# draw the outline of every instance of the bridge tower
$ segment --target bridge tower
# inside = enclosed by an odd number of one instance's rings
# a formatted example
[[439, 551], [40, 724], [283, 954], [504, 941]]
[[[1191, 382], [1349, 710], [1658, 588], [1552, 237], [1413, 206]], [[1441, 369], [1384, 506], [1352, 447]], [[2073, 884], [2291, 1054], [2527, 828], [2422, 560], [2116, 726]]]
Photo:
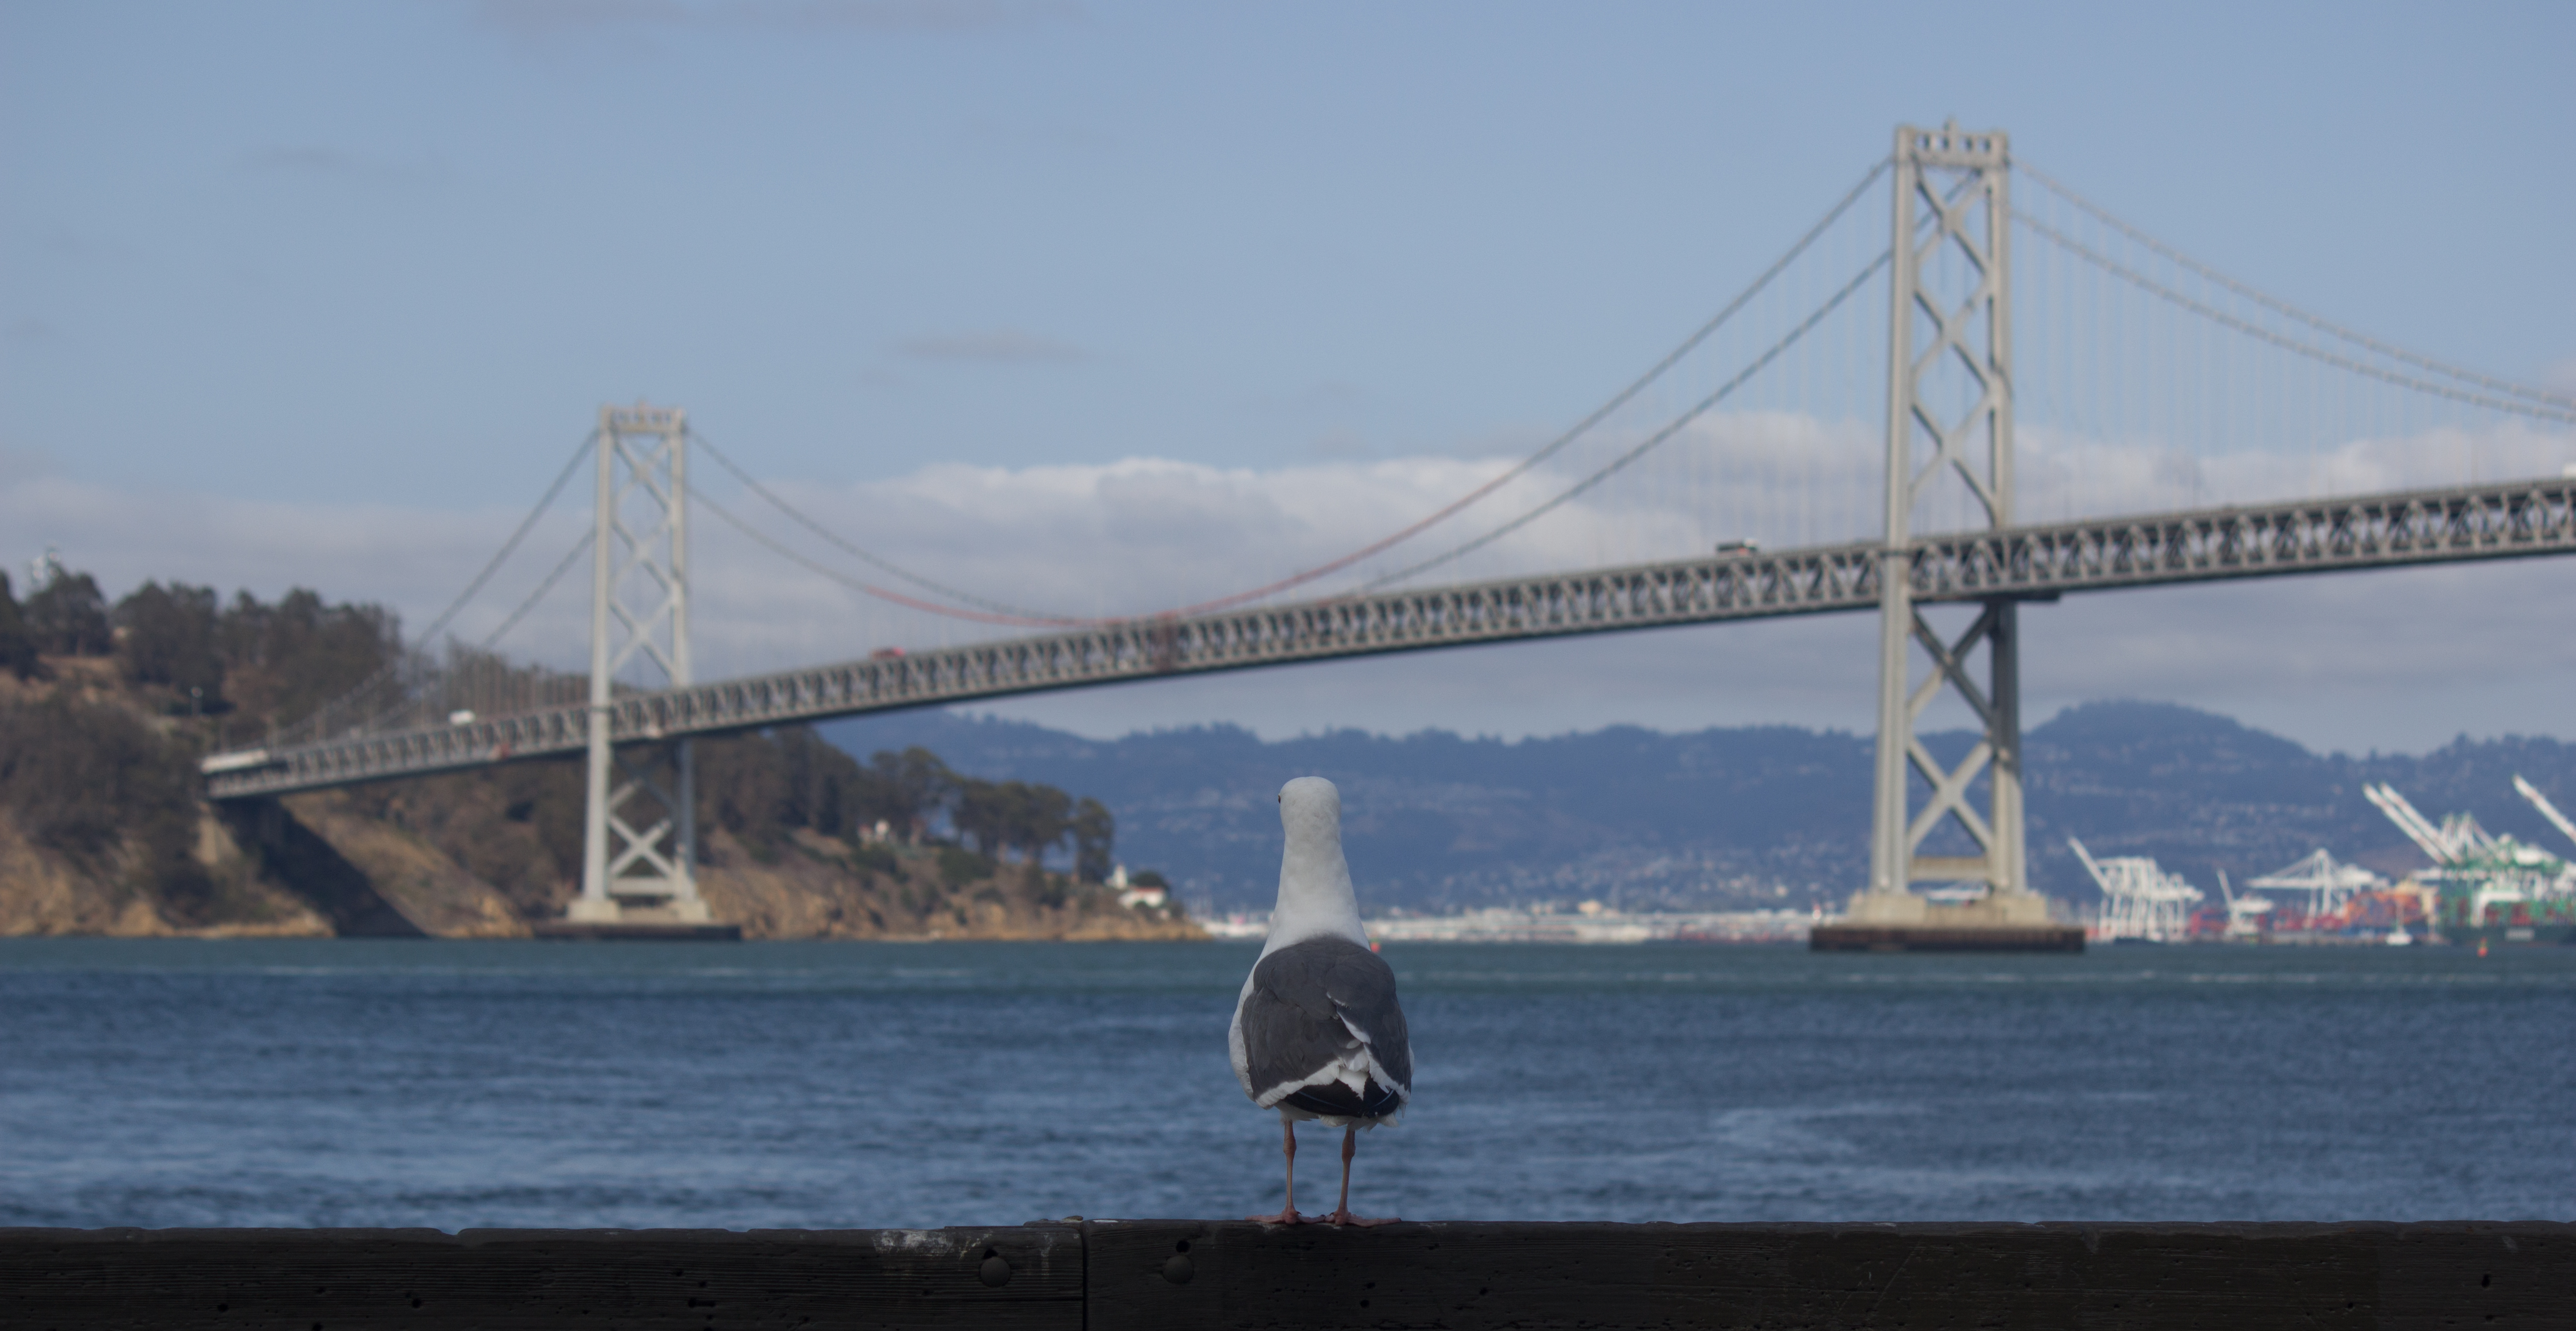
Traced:
[[[2045, 901], [2029, 889], [2024, 869], [2016, 600], [1988, 598], [1962, 636], [1938, 633], [1913, 602], [1908, 551], [1918, 513], [1928, 508], [1973, 527], [2000, 529], [2013, 523], [2013, 404], [2007, 135], [1961, 131], [1954, 121], [1938, 131], [1902, 126], [1895, 135], [1885, 531], [1879, 574], [1882, 653], [1870, 883], [1851, 903], [1854, 924], [2018, 926], [2047, 924]], [[1983, 740], [1953, 765], [1926, 749], [1915, 731], [1928, 706], [1945, 694], [1963, 701], [1981, 724]], [[1985, 885], [1974, 905], [1942, 908], [1911, 890], [1917, 881]], [[1946, 821], [1954, 821], [1979, 848], [1975, 855], [1929, 855], [1918, 849]], [[1919, 810], [1908, 787], [1915, 773], [1930, 787]], [[1975, 808], [1973, 785], [1985, 777], [1986, 808]], [[1970, 667], [1981, 646], [1986, 670], [1982, 685]], [[1914, 675], [1917, 645], [1930, 666], [1919, 682]]]
[[569, 905], [567, 919], [579, 923], [704, 923], [710, 918], [693, 879], [697, 848], [692, 747], [687, 739], [616, 750], [611, 741], [610, 713], [616, 673], [639, 658], [651, 663], [671, 688], [691, 685], [686, 505], [686, 412], [640, 404], [601, 408], [596, 445], [597, 483], [594, 542], [584, 866], [581, 894]]

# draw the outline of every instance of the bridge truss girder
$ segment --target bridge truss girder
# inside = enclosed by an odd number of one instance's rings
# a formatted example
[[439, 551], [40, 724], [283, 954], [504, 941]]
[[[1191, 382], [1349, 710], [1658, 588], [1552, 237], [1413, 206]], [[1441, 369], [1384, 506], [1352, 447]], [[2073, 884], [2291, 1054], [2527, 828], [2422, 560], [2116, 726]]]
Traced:
[[[1186, 674], [1561, 636], [1882, 608], [1883, 547], [1872, 543], [1729, 555], [1312, 601], [1183, 619], [1137, 619], [1088, 628], [613, 697], [601, 713], [582, 705], [544, 707], [457, 724], [375, 733], [353, 731], [300, 746], [218, 753], [203, 764], [210, 799], [236, 800], [585, 752], [599, 717], [613, 745], [634, 745], [883, 711]], [[2325, 500], [2091, 520], [1916, 538], [1901, 559], [1910, 607], [2106, 590], [2576, 553], [2576, 479], [2555, 478]]]

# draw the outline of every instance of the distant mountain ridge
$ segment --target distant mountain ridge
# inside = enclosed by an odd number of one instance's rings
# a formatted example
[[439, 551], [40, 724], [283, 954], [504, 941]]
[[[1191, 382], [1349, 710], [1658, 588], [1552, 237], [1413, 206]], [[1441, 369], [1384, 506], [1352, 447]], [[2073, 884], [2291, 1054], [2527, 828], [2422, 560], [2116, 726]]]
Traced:
[[[1225, 910], [1266, 906], [1275, 888], [1279, 842], [1272, 794], [1291, 775], [1324, 774], [1345, 790], [1347, 847], [1371, 904], [1441, 909], [1509, 902], [1598, 898], [1630, 909], [1836, 904], [1866, 876], [1872, 737], [1772, 725], [1665, 734], [1632, 727], [1509, 742], [1429, 731], [1398, 738], [1346, 731], [1268, 742], [1236, 726], [1191, 727], [1094, 740], [1041, 726], [930, 710], [840, 721], [817, 728], [829, 741], [858, 754], [922, 744], [965, 773], [1054, 784], [1095, 794], [1117, 815], [1119, 859], [1164, 870], [1186, 895]], [[2546, 738], [2462, 739], [2426, 755], [2322, 755], [2217, 714], [2169, 704], [2117, 701], [2074, 706], [2026, 733], [2026, 797], [2034, 885], [2077, 902], [2097, 895], [2065, 841], [2078, 835], [2095, 854], [2150, 854], [2215, 897], [2218, 869], [2239, 880], [2283, 866], [2317, 846], [2390, 873], [2423, 860], [2359, 793], [2366, 782], [2391, 781], [2431, 816], [2469, 810], [2488, 828], [2573, 856], [2573, 847], [2509, 789], [2517, 771], [2563, 804], [2576, 808], [2576, 745]], [[1935, 751], [1964, 752], [1972, 736], [1931, 737]]]

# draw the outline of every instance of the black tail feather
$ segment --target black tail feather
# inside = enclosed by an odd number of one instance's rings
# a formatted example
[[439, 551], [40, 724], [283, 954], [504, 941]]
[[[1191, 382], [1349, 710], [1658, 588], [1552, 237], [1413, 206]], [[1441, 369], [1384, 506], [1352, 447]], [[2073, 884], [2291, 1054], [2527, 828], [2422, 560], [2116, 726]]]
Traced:
[[1385, 1118], [1400, 1108], [1401, 1098], [1394, 1089], [1379, 1084], [1372, 1077], [1358, 1093], [1339, 1081], [1305, 1088], [1285, 1096], [1280, 1102], [1317, 1115], [1368, 1119]]

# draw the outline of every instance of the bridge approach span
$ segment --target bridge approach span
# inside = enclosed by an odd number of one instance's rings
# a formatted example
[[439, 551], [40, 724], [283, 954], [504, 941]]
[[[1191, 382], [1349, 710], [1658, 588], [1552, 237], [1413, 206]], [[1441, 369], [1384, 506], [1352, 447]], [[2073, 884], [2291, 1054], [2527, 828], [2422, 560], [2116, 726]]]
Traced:
[[[1742, 554], [1330, 598], [1188, 618], [1148, 617], [1065, 632], [837, 664], [619, 697], [605, 710], [614, 744], [742, 731], [872, 712], [1187, 674], [1568, 635], [1878, 608], [1881, 562], [1902, 557], [1916, 603], [2049, 598], [2074, 592], [2576, 552], [2576, 477], [1925, 536], [1892, 555], [1876, 542]], [[431, 728], [344, 736], [294, 747], [216, 754], [204, 763], [209, 797], [225, 801], [583, 752], [593, 709], [573, 704]]]

